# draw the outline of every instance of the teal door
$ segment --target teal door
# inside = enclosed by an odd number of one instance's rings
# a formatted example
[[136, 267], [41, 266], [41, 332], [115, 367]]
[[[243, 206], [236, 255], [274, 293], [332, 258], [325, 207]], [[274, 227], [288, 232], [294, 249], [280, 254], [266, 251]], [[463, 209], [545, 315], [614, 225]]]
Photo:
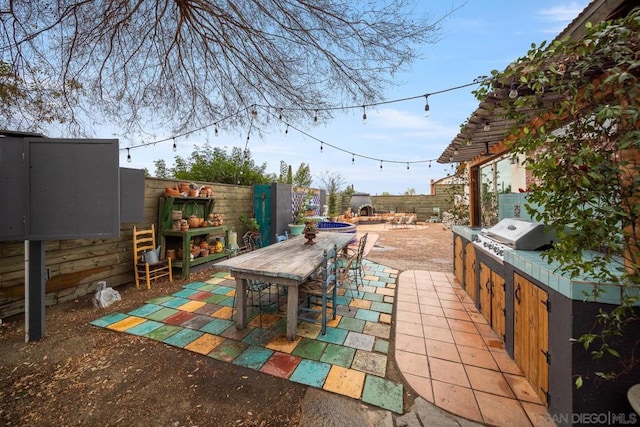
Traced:
[[275, 238], [271, 225], [272, 223], [271, 217], [272, 203], [272, 190], [271, 185], [254, 185], [254, 198], [253, 202], [254, 208], [254, 216], [260, 226], [260, 232], [263, 246], [268, 246], [274, 242]]

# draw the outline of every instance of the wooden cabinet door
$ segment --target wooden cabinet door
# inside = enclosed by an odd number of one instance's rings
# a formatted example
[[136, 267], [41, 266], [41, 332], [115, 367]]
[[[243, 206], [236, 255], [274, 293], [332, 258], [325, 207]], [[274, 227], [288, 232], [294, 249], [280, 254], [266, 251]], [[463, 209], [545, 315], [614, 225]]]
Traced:
[[477, 302], [476, 281], [476, 269], [475, 265], [476, 259], [476, 255], [475, 246], [471, 243], [467, 243], [464, 250], [464, 288], [467, 293], [474, 302]]
[[480, 311], [484, 318], [490, 323], [491, 321], [491, 276], [492, 272], [490, 268], [485, 264], [481, 262], [480, 264], [479, 287], [479, 297]]
[[518, 274], [514, 274], [514, 360], [532, 385], [543, 402], [548, 403], [548, 374], [550, 359], [548, 348], [548, 293]]
[[505, 282], [504, 278], [492, 271], [491, 284], [492, 303], [491, 314], [491, 326], [494, 331], [504, 342], [506, 331], [505, 326], [506, 322], [505, 299]]
[[454, 274], [456, 278], [463, 287], [465, 287], [463, 265], [464, 267], [463, 258], [463, 242], [461, 236], [456, 236], [454, 240]]
[[480, 280], [479, 287], [480, 311], [496, 334], [504, 341], [506, 332], [505, 291], [505, 282], [504, 278], [492, 270], [485, 264], [480, 262]]

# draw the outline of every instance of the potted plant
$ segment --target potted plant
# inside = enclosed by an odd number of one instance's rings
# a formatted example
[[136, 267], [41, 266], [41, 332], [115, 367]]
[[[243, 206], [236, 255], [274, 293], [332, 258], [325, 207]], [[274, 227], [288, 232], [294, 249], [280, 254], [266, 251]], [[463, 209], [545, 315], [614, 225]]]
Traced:
[[260, 237], [260, 225], [257, 221], [256, 218], [243, 214], [239, 215], [239, 219], [242, 225], [246, 228], [256, 237]]
[[288, 224], [291, 236], [296, 236], [301, 235], [304, 229], [305, 225], [305, 208], [302, 203], [293, 213], [293, 222], [290, 224]]

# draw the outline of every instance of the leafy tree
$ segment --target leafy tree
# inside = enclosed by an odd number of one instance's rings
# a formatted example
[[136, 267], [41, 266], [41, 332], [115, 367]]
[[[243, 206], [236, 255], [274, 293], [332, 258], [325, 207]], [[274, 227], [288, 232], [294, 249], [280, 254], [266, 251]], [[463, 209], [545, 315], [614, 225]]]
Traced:
[[313, 180], [309, 164], [303, 162], [299, 166], [292, 178], [291, 182], [294, 186], [301, 187], [311, 187]]
[[320, 173], [318, 178], [321, 182], [328, 195], [328, 207], [330, 216], [337, 215], [339, 206], [337, 205], [339, 193], [341, 188], [345, 183], [346, 181], [338, 172], [326, 170]]
[[170, 172], [167, 167], [166, 164], [165, 160], [161, 159], [153, 162], [155, 167], [155, 176], [158, 178], [162, 178], [166, 179], [171, 178], [171, 176]]
[[[82, 132], [81, 115], [95, 121], [106, 118], [130, 131], [169, 124], [178, 132], [197, 128], [225, 119], [221, 126], [248, 125], [255, 117], [247, 112], [253, 104], [281, 107], [292, 106], [287, 118], [290, 123], [309, 119], [309, 111], [353, 101], [370, 103], [380, 98], [394, 73], [410, 64], [416, 57], [416, 48], [436, 40], [443, 17], [434, 19], [416, 12], [424, 8], [414, 0], [390, 0], [379, 2], [353, 2], [349, 0], [302, 1], [254, 0], [231, 2], [173, 0], [126, 1], [41, 0], [37, 1], [6, 1], [0, 4], [0, 59], [17, 90], [0, 90], [4, 106], [11, 105], [13, 114], [1, 114], [0, 127], [38, 128], [40, 116], [68, 124], [73, 131]], [[21, 110], [35, 99], [41, 103], [42, 111]]]
[[[584, 38], [578, 41], [558, 40], [549, 45], [532, 46], [527, 55], [516, 61], [503, 72], [493, 71], [493, 77], [476, 92], [480, 101], [500, 93], [502, 101], [492, 113], [514, 121], [508, 140], [513, 153], [527, 155], [527, 168], [536, 181], [530, 186], [528, 210], [536, 220], [554, 225], [559, 241], [543, 255], [570, 277], [597, 283], [588, 297], [595, 298], [602, 296], [604, 289], [599, 283], [612, 283], [620, 286], [620, 303], [610, 310], [601, 310], [591, 331], [575, 339], [596, 358], [620, 358], [620, 372], [595, 372], [594, 376], [608, 378], [637, 369], [638, 359], [631, 349], [630, 354], [620, 354], [616, 348], [616, 338], [624, 334], [637, 334], [639, 317], [637, 308], [640, 292], [640, 156], [640, 59], [637, 53], [640, 49], [640, 9], [636, 8], [624, 18], [587, 26]], [[514, 85], [519, 95], [513, 99], [505, 95]], [[534, 205], [543, 206], [543, 210], [533, 210]], [[580, 387], [583, 378], [579, 377], [575, 382]]]
[[252, 160], [250, 150], [243, 150], [237, 147], [233, 147], [230, 154], [223, 148], [206, 145], [201, 149], [197, 145], [188, 160], [176, 155], [174, 167], [167, 170], [164, 160], [155, 161], [156, 172], [162, 173], [164, 178], [171, 176], [176, 179], [243, 185], [265, 184], [275, 182], [277, 178], [274, 174], [266, 174], [266, 162], [259, 166]]

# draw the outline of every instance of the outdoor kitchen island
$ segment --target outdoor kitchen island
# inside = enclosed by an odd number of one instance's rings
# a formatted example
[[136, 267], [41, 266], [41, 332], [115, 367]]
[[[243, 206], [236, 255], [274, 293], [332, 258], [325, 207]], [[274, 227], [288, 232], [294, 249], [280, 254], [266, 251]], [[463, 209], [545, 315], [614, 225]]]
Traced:
[[[582, 345], [570, 341], [592, 330], [599, 309], [608, 310], [619, 303], [620, 291], [615, 285], [601, 285], [603, 292], [597, 301], [587, 295], [595, 284], [583, 281], [571, 280], [554, 271], [557, 266], [549, 263], [541, 256], [542, 250], [508, 248], [500, 242], [487, 241], [486, 230], [462, 226], [454, 226], [454, 274], [497, 335], [502, 337], [505, 348], [527, 378], [559, 425], [579, 424], [585, 414], [611, 414], [617, 418], [636, 416], [628, 402], [626, 395], [629, 388], [639, 381], [638, 374], [625, 375], [615, 380], [595, 380], [595, 372], [619, 372], [622, 366], [593, 359], [590, 351], [585, 351]], [[639, 338], [638, 331], [630, 331], [614, 347], [629, 354], [631, 348]], [[575, 385], [575, 379], [581, 375], [586, 379], [580, 390]]]

